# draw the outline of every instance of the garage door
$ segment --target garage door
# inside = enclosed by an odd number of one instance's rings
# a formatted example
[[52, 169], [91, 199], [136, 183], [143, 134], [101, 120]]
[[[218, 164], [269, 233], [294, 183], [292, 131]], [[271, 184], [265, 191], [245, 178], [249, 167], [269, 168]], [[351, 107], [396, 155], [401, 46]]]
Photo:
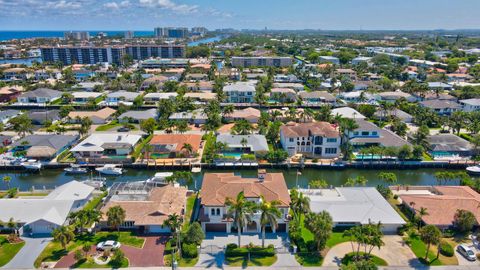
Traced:
[[286, 232], [286, 223], [279, 223], [277, 227], [276, 232]]
[[205, 228], [206, 230], [206, 232], [226, 232], [226, 224], [221, 224], [222, 223], [218, 224], [206, 224]]

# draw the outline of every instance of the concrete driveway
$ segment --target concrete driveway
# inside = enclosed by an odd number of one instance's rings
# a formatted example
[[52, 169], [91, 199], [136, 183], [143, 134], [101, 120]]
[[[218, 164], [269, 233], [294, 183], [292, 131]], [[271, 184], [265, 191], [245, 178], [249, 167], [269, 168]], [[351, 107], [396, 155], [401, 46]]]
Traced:
[[[480, 266], [480, 262], [478, 260], [476, 261], [470, 261], [468, 260], [462, 255], [457, 251], [457, 247], [459, 246], [455, 246], [455, 256], [456, 256], [458, 261], [458, 265], [465, 266]], [[470, 247], [473, 251], [473, 252], [478, 253], [479, 251], [477, 248], [473, 243], [470, 242], [465, 244]]]
[[[385, 245], [380, 249], [373, 249], [372, 254], [384, 259], [389, 266], [408, 266], [416, 268], [422, 266], [411, 250], [404, 242], [400, 236], [394, 235], [386, 235], [383, 239]], [[335, 246], [329, 250], [325, 257], [324, 262], [322, 266], [339, 266], [341, 261], [345, 254], [352, 252], [352, 248], [350, 242], [346, 242]]]
[[34, 268], [34, 262], [47, 245], [53, 238], [38, 238], [20, 237], [25, 241], [25, 245], [9, 263], [2, 267], [6, 269], [30, 269]]
[[[207, 233], [205, 238], [202, 243], [202, 247], [209, 246], [225, 247], [228, 244], [233, 243], [238, 244], [238, 237], [236, 233], [229, 234], [223, 233]], [[275, 248], [288, 247], [289, 243], [288, 235], [285, 233], [274, 234], [272, 233], [267, 233], [265, 239], [265, 246], [272, 244]], [[260, 234], [241, 234], [241, 246], [250, 244], [248, 243], [252, 243], [255, 245], [261, 245], [262, 241]]]

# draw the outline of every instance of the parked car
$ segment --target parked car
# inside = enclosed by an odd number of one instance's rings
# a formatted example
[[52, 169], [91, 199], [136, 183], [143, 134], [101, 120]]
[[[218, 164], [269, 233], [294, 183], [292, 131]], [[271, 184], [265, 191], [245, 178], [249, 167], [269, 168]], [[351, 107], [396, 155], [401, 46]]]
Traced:
[[122, 246], [121, 245], [119, 242], [111, 240], [106, 241], [102, 242], [101, 242], [97, 244], [96, 248], [98, 249], [96, 250], [111, 250], [118, 249]]
[[458, 252], [464, 257], [468, 260], [471, 261], [475, 261], [476, 259], [476, 258], [475, 254], [471, 248], [466, 245], [462, 244], [457, 247], [457, 252]]
[[122, 127], [116, 130], [119, 132], [129, 132], [131, 129], [127, 127]]

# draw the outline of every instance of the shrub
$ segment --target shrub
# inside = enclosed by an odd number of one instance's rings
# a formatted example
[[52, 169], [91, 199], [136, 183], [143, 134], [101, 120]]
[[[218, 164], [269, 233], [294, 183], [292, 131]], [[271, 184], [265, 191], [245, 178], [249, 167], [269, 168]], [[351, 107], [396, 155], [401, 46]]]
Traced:
[[312, 163], [318, 163], [318, 158], [314, 158], [313, 160], [312, 158]]
[[398, 195], [396, 194], [392, 197], [396, 200], [398, 199]]
[[227, 244], [226, 248], [228, 249], [226, 250], [233, 249], [234, 249], [238, 247], [237, 244], [233, 243], [229, 243], [231, 244]]
[[76, 250], [74, 254], [74, 259], [77, 261], [83, 260], [84, 259], [84, 255], [81, 250]]
[[187, 243], [183, 243], [182, 246], [182, 256], [186, 258], [196, 258], [198, 255], [197, 245], [194, 243], [189, 244]]
[[440, 244], [440, 253], [445, 256], [448, 257], [452, 257], [454, 254], [454, 249], [448, 242], [444, 241], [443, 240]]

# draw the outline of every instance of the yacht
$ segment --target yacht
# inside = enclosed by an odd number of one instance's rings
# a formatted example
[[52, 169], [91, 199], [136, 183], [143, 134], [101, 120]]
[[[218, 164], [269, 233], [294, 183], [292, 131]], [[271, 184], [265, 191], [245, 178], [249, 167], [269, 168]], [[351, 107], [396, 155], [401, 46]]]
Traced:
[[69, 174], [84, 174], [88, 172], [87, 168], [84, 168], [79, 165], [73, 164], [69, 167], [64, 169], [65, 172]]
[[467, 172], [468, 173], [474, 175], [480, 175], [480, 165], [474, 165], [476, 166], [471, 166], [466, 168]]
[[193, 173], [200, 173], [201, 171], [201, 166], [200, 164], [198, 165], [193, 165], [191, 171]]
[[42, 166], [41, 162], [37, 161], [33, 159], [31, 159], [24, 162], [21, 162], [21, 166], [28, 170], [40, 170]]
[[117, 167], [117, 165], [113, 164], [107, 164], [102, 167], [95, 168], [95, 170], [102, 174], [111, 175], [121, 175], [123, 172], [122, 168]]
[[155, 175], [151, 178], [145, 181], [148, 183], [157, 183], [166, 184], [166, 178], [169, 177], [173, 176], [173, 172], [157, 172], [159, 173], [155, 173]]

